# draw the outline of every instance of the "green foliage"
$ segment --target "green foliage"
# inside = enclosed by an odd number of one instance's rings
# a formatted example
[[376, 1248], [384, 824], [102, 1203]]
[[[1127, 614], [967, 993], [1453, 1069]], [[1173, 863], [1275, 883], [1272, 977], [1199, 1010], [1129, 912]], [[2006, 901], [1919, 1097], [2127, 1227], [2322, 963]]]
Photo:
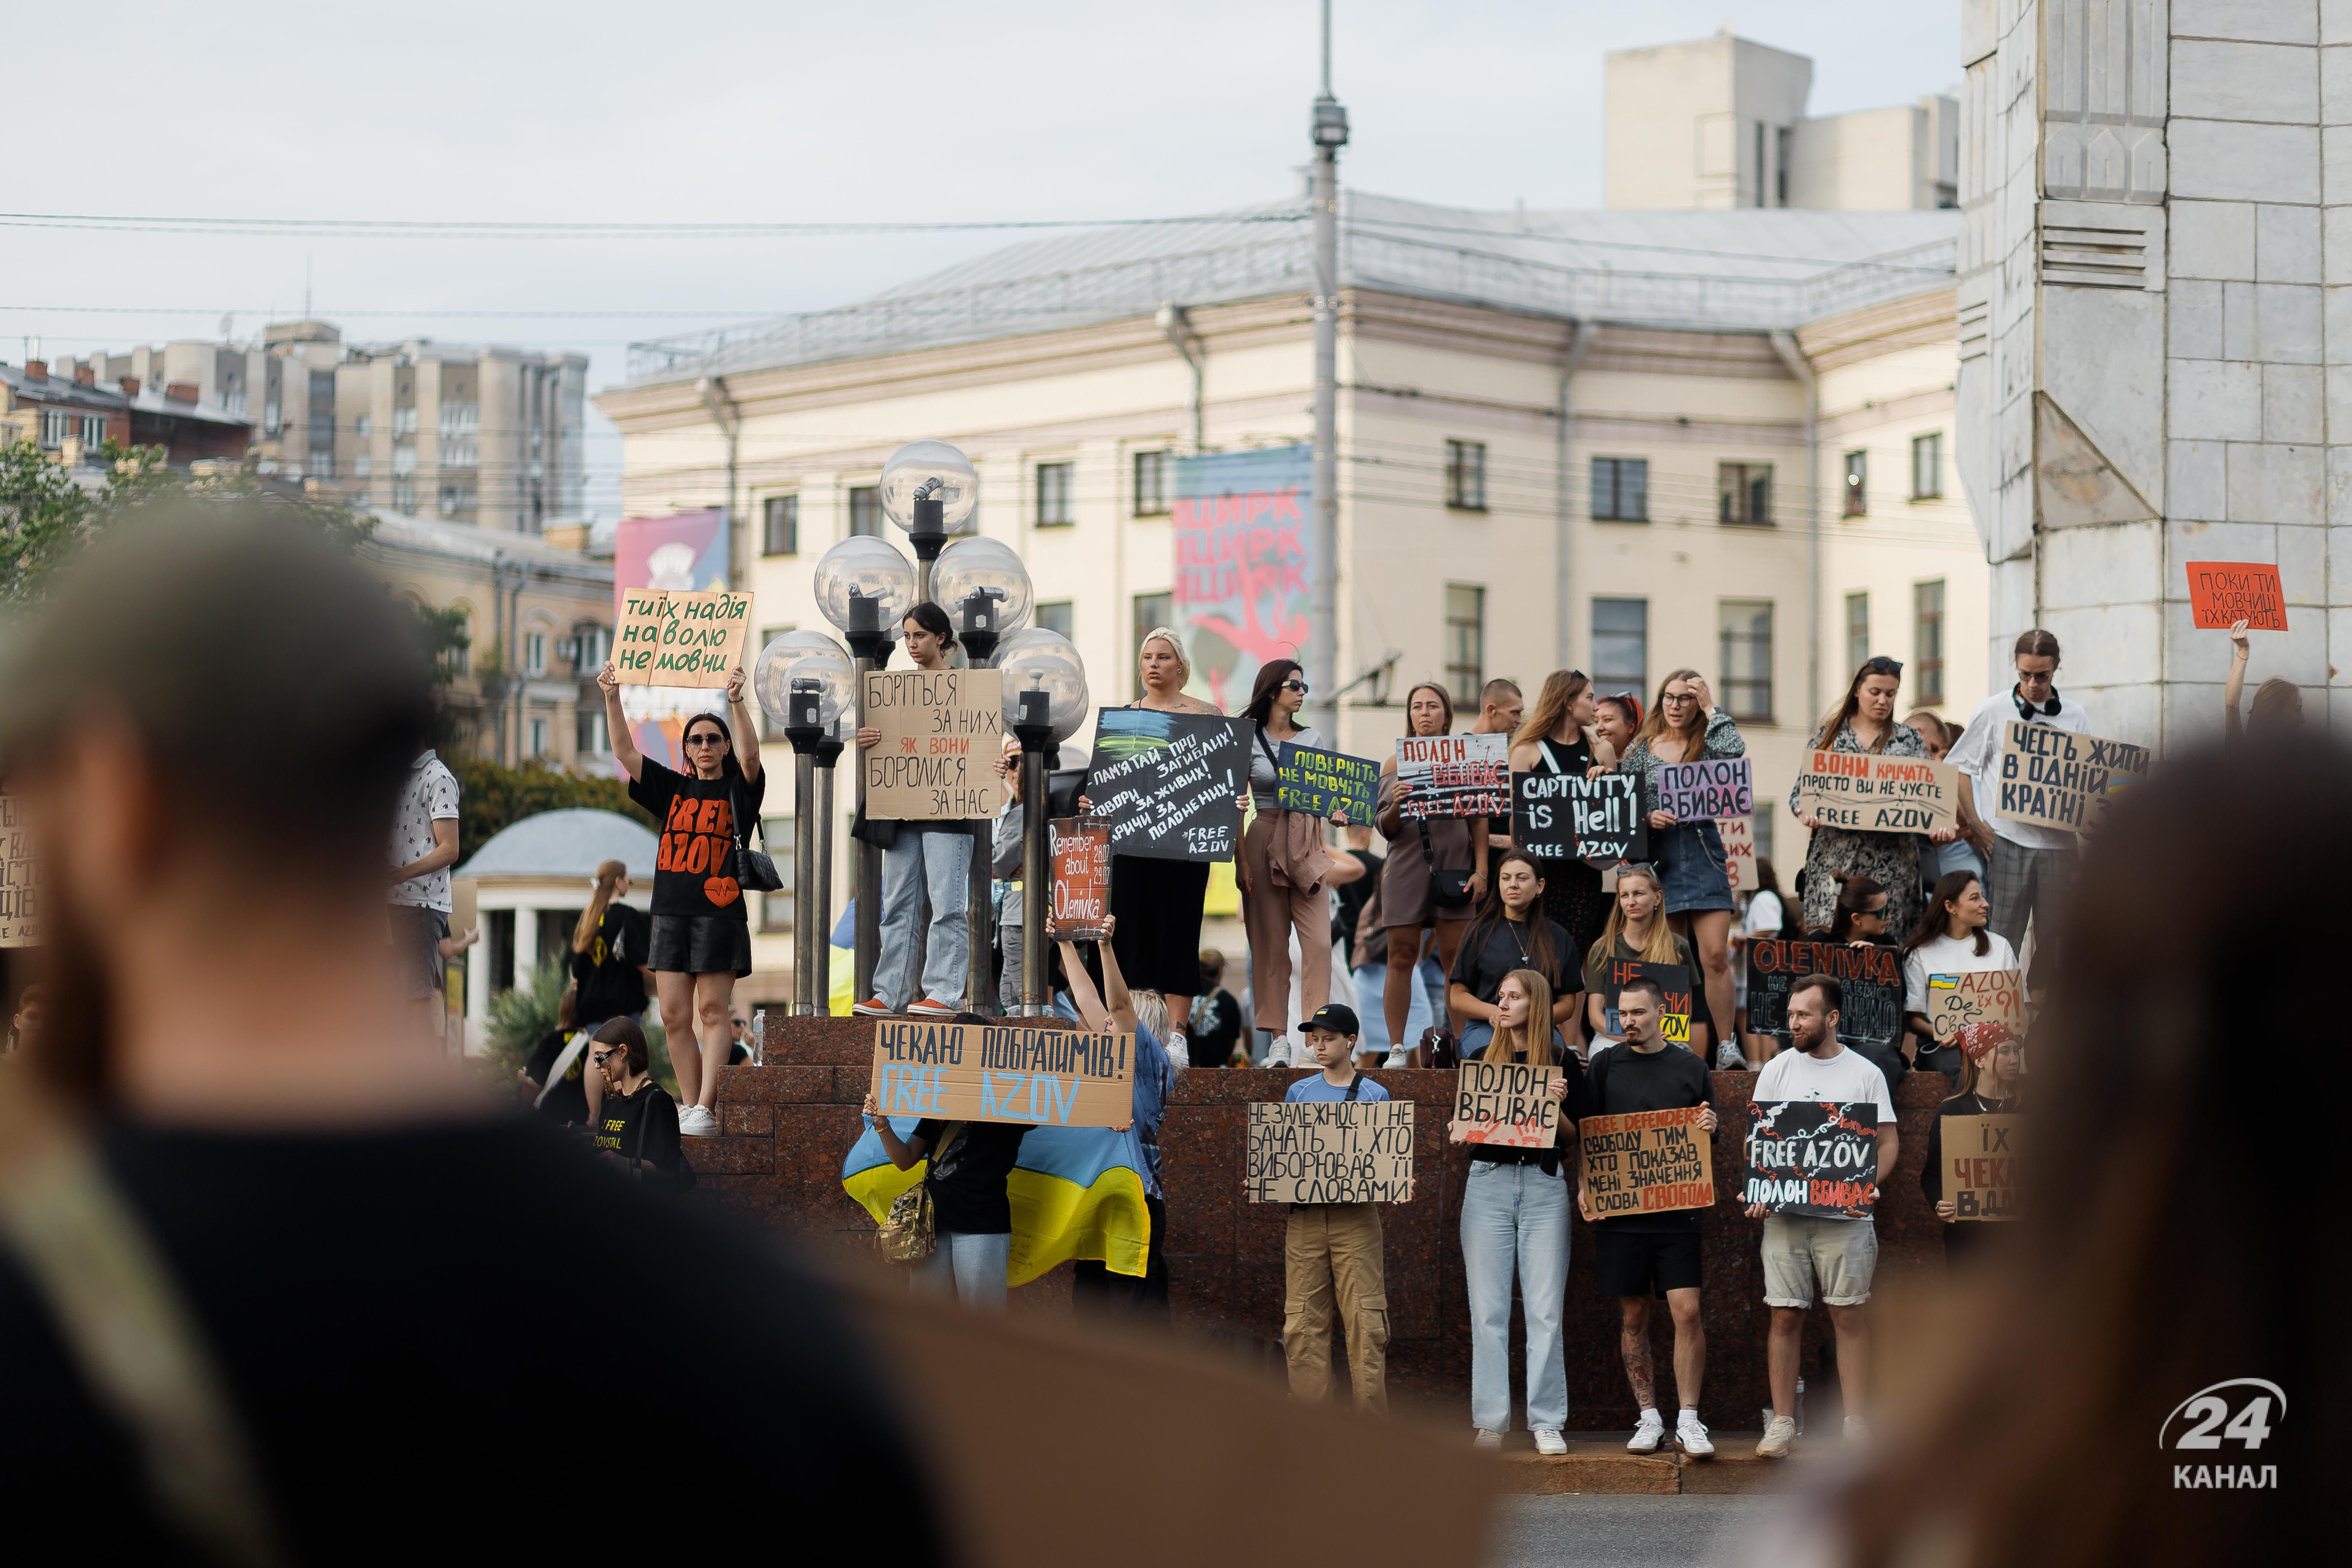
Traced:
[[[482, 1056], [493, 1067], [496, 1082], [511, 1085], [544, 1037], [557, 1027], [557, 1013], [568, 979], [564, 965], [549, 963], [529, 977], [527, 983], [493, 996], [488, 1006], [489, 1021]], [[651, 1074], [675, 1098], [678, 1090], [662, 1025], [649, 1020], [643, 1023], [648, 1043]], [[468, 955], [469, 962], [487, 973], [486, 951], [478, 944]]]
[[478, 756], [444, 756], [461, 786], [460, 838], [462, 856], [470, 857], [500, 830], [521, 818], [549, 810], [579, 807], [614, 811], [654, 829], [652, 816], [628, 798], [625, 781], [562, 772], [534, 759], [514, 768]]

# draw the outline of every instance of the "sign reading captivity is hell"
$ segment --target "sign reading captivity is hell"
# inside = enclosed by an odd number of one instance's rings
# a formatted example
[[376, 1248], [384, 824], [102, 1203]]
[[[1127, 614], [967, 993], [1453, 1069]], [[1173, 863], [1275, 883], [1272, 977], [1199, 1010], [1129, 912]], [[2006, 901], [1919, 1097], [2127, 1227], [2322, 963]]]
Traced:
[[1055, 942], [1102, 941], [1109, 910], [1110, 874], [1110, 843], [1108, 825], [1088, 816], [1048, 820], [1053, 883], [1049, 906], [1048, 937]]
[[1583, 1171], [1583, 1191], [1591, 1217], [1603, 1219], [1633, 1215], [1712, 1207], [1716, 1200], [1711, 1136], [1697, 1128], [1702, 1108], [1695, 1107], [1583, 1118], [1578, 1124]]
[[2023, 1121], [2019, 1115], [1995, 1115], [1944, 1117], [1939, 1123], [1944, 1165], [1942, 1175], [1946, 1197], [1954, 1203], [1958, 1221], [2013, 1220], [2019, 1216], [2015, 1144]]
[[1795, 805], [1799, 816], [1815, 816], [1822, 826], [1854, 831], [1927, 834], [1957, 825], [1958, 773], [1953, 767], [1927, 759], [1817, 749], [1809, 752], [1797, 781]]
[[1397, 774], [1402, 784], [1411, 785], [1412, 793], [1398, 810], [1405, 821], [1480, 816], [1501, 819], [1510, 816], [1508, 737], [1501, 734], [1465, 734], [1425, 737], [1400, 737], [1396, 751]]
[[1311, 1203], [1411, 1202], [1413, 1186], [1413, 1102], [1407, 1100], [1360, 1101], [1253, 1103], [1249, 1107], [1244, 1186], [1250, 1202]]
[[1591, 780], [1570, 773], [1531, 771], [1513, 773], [1513, 836], [1518, 847], [1536, 859], [1588, 859], [1610, 864], [1647, 854], [1645, 822], [1639, 809], [1638, 780], [1634, 775], [1611, 773]]
[[1681, 822], [1753, 815], [1752, 761], [1745, 757], [1662, 764], [1654, 771], [1659, 808], [1673, 812]]
[[1811, 940], [1757, 939], [1747, 942], [1748, 1030], [1754, 1034], [1787, 1037], [1789, 998], [1797, 981], [1812, 973], [1825, 973], [1839, 981], [1843, 993], [1837, 1033], [1841, 1044], [1892, 1045], [1900, 1036], [1904, 998], [1904, 979], [1895, 948]]
[[618, 679], [624, 685], [710, 689], [725, 688], [732, 669], [743, 659], [751, 613], [751, 596], [718, 589], [688, 593], [649, 588], [624, 589], [613, 653]]
[[2190, 563], [2186, 567], [2194, 626], [2200, 629], [2225, 628], [2243, 618], [2251, 630], [2283, 631], [2288, 629], [2281, 575], [2276, 564], [2255, 563]]
[[2023, 1029], [2023, 994], [2021, 971], [2000, 970], [1952, 974], [1934, 973], [1927, 976], [1927, 1017], [1937, 1044], [1948, 1044], [1961, 1027], [1988, 1023], [2006, 1025], [2014, 1035]]
[[1748, 1172], [1742, 1203], [1762, 1205], [1769, 1212], [1820, 1217], [1861, 1218], [1870, 1215], [1877, 1195], [1877, 1107], [1873, 1101], [1850, 1104], [1797, 1100], [1751, 1102], [1746, 1149]]
[[1068, 1126], [1115, 1127], [1133, 1119], [1134, 1036], [1013, 1026], [943, 1025], [911, 1021], [877, 1023], [871, 1079], [877, 1105], [885, 1115]]
[[995, 816], [1003, 802], [1003, 785], [993, 766], [1003, 749], [1002, 673], [992, 669], [868, 671], [864, 677], [864, 724], [881, 732], [880, 742], [860, 752], [868, 818], [898, 820], [961, 820]]
[[1300, 747], [1294, 742], [1282, 742], [1277, 751], [1277, 807], [1322, 819], [1342, 818], [1349, 826], [1369, 826], [1372, 823], [1381, 767], [1377, 762], [1347, 754]]
[[0, 948], [35, 946], [39, 942], [40, 886], [37, 863], [34, 858], [30, 833], [21, 819], [17, 802], [12, 797], [0, 795]]
[[1532, 1148], [1551, 1148], [1557, 1144], [1561, 1104], [1549, 1094], [1549, 1086], [1561, 1077], [1558, 1067], [1537, 1067], [1523, 1063], [1465, 1060], [1460, 1065], [1453, 1129], [1465, 1142]]
[[2006, 722], [1999, 777], [1999, 814], [2005, 818], [2080, 833], [2097, 823], [2111, 794], [2118, 794], [2147, 774], [2154, 757], [2147, 747], [2071, 731], [2048, 724], [2011, 721]]

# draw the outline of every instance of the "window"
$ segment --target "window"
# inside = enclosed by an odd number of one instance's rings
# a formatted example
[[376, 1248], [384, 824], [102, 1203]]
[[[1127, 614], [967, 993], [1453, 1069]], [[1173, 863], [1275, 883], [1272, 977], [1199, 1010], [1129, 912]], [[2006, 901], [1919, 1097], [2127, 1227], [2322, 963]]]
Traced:
[[355, 477], [369, 477], [373, 470], [372, 456], [364, 451], [354, 456], [352, 466], [352, 472]]
[[414, 405], [396, 408], [393, 412], [392, 434], [396, 437], [415, 436], [418, 426], [418, 411]]
[[61, 446], [68, 437], [70, 426], [70, 416], [63, 410], [44, 408], [41, 412], [41, 446], [52, 448]]
[[550, 725], [545, 718], [533, 718], [529, 721], [529, 755], [534, 758], [542, 757], [547, 753]]
[[88, 452], [92, 458], [96, 457], [105, 439], [105, 419], [103, 416], [82, 416], [79, 419], [79, 437]]
[[1169, 466], [1171, 454], [1164, 449], [1135, 452], [1133, 458], [1134, 494], [1134, 516], [1165, 515], [1171, 510], [1168, 491]]
[[576, 713], [576, 752], [583, 756], [599, 756], [610, 751], [610, 745], [606, 724], [606, 714], [601, 706], [591, 708], [583, 705]]
[[1856, 669], [1870, 657], [1870, 640], [1868, 595], [1864, 591], [1845, 595], [1845, 623], [1846, 654], [1844, 670], [1849, 673]]
[[1723, 676], [1719, 698], [1733, 718], [1743, 721], [1772, 721], [1773, 604], [1769, 601], [1719, 600], [1718, 614], [1720, 664]]
[[761, 826], [765, 845], [773, 860], [782, 884], [778, 889], [765, 893], [761, 898], [761, 930], [766, 932], [791, 932], [794, 928], [793, 914], [795, 879], [794, 818], [787, 815], [763, 817]]
[[353, 435], [363, 439], [371, 436], [372, 430], [372, 416], [368, 414], [362, 413], [356, 416], [353, 422]]
[[849, 531], [852, 536], [878, 536], [882, 533], [884, 520], [878, 500], [877, 487], [852, 487], [848, 492], [849, 514]]
[[392, 487], [390, 504], [394, 511], [414, 516], [417, 508], [417, 489], [413, 480], [395, 479]]
[[488, 961], [488, 994], [494, 995], [513, 989], [515, 974], [515, 936], [516, 910], [509, 909], [483, 911], [484, 941]]
[[1591, 514], [1594, 520], [1647, 521], [1647, 459], [1595, 458], [1591, 462]]
[[797, 494], [765, 498], [762, 503], [762, 552], [770, 556], [787, 556], [797, 554]]
[[[1131, 644], [1139, 648], [1144, 637], [1155, 627], [1172, 624], [1172, 594], [1160, 593], [1136, 595], [1132, 602], [1131, 623], [1132, 632]], [[1140, 700], [1144, 692], [1139, 667], [1131, 674], [1134, 699]]]
[[1483, 510], [1486, 508], [1486, 448], [1485, 443], [1447, 440], [1445, 446], [1447, 503], [1452, 508]]
[[472, 485], [445, 484], [439, 488], [439, 510], [443, 516], [454, 516], [472, 510], [476, 503], [476, 490]]
[[1074, 617], [1074, 601], [1038, 602], [1033, 609], [1033, 624], [1041, 628], [1055, 632], [1066, 637], [1073, 637]]
[[1774, 854], [1773, 826], [1775, 815], [1769, 805], [1762, 805], [1752, 814], [1751, 820], [1755, 851], [1759, 859], [1771, 859]]
[[1768, 464], [1742, 464], [1726, 463], [1718, 465], [1719, 522], [1726, 524], [1769, 525], [1772, 522], [1771, 505], [1771, 467]]
[[279, 435], [282, 428], [282, 414], [280, 402], [276, 398], [266, 399], [264, 405], [263, 430], [265, 437], [274, 437]]
[[414, 475], [417, 467], [416, 449], [412, 446], [403, 446], [394, 448], [392, 457], [392, 472], [397, 478], [404, 478]]
[[1595, 597], [1591, 606], [1592, 683], [1604, 693], [1643, 692], [1646, 689], [1647, 600], [1639, 598]]
[[1861, 450], [1845, 453], [1844, 460], [1843, 516], [1854, 517], [1867, 515], [1867, 452]]
[[1483, 685], [1484, 587], [1449, 583], [1445, 589], [1445, 668], [1456, 706], [1475, 709]]
[[524, 636], [524, 667], [527, 673], [535, 676], [544, 676], [547, 667], [547, 639], [545, 632], [532, 631]]
[[335, 458], [333, 450], [330, 447], [313, 448], [310, 454], [310, 472], [314, 477], [321, 479], [332, 479], [335, 475]]
[[1939, 704], [1945, 700], [1944, 615], [1945, 582], [1939, 579], [1914, 584], [1915, 625], [1912, 675], [1915, 706]]
[[478, 435], [480, 427], [478, 402], [453, 400], [444, 400], [438, 407], [438, 432], [445, 440]]
[[1066, 462], [1038, 464], [1035, 470], [1036, 523], [1041, 526], [1066, 525], [1073, 521], [1070, 509], [1073, 464]]
[[1912, 444], [1912, 500], [1940, 499], [1943, 493], [1942, 434], [1938, 432], [1914, 437]]
[[609, 654], [611, 629], [595, 624], [583, 624], [574, 627], [576, 652], [572, 662], [576, 670], [593, 675], [600, 671]]

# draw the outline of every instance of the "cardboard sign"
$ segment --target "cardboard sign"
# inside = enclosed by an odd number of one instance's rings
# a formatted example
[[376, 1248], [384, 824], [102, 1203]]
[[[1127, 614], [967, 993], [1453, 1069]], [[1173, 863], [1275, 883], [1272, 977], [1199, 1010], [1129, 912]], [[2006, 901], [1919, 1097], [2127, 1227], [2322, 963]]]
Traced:
[[1277, 805], [1280, 809], [1299, 812], [1322, 819], [1340, 819], [1349, 825], [1369, 826], [1373, 823], [1381, 766], [1376, 762], [1346, 754], [1299, 747], [1294, 742], [1282, 742], [1277, 749]]
[[1686, 966], [1612, 957], [1604, 966], [1605, 1033], [1619, 1035], [1617, 1003], [1622, 985], [1640, 975], [1657, 981], [1665, 990], [1664, 1009], [1660, 1026], [1661, 1037], [1670, 1043], [1689, 1047], [1693, 1010], [1690, 974]]
[[982, 1026], [887, 1020], [877, 1023], [872, 1070], [872, 1091], [886, 1116], [1112, 1128], [1133, 1120], [1134, 1036], [1018, 1026]]
[[1231, 859], [1238, 843], [1253, 726], [1245, 720], [1147, 710], [1101, 709], [1086, 792], [1095, 804], [1095, 816], [1108, 824], [1113, 853], [1166, 859], [1213, 861]]
[[1464, 734], [1429, 737], [1400, 737], [1395, 758], [1400, 781], [1412, 786], [1412, 793], [1400, 807], [1399, 816], [1407, 821], [1479, 816], [1500, 819], [1510, 815], [1508, 737], [1498, 734]]
[[1109, 910], [1110, 881], [1110, 835], [1107, 825], [1090, 816], [1048, 820], [1048, 832], [1053, 879], [1049, 906], [1048, 938], [1053, 941], [1102, 941]]
[[1548, 1149], [1556, 1146], [1561, 1105], [1549, 1093], [1549, 1086], [1561, 1077], [1557, 1067], [1536, 1068], [1523, 1063], [1465, 1060], [1459, 1069], [1454, 1121], [1464, 1142]]
[[2022, 973], [2015, 969], [1948, 974], [1930, 974], [1927, 978], [1927, 1017], [1937, 1045], [1948, 1044], [1960, 1028], [1975, 1023], [2003, 1023], [2014, 1033], [2021, 1036], [2024, 1023]]
[[1249, 1108], [1244, 1186], [1250, 1202], [1309, 1203], [1411, 1202], [1413, 1186], [1413, 1104], [1411, 1100], [1252, 1103]]
[[1727, 869], [1734, 892], [1756, 892], [1761, 886], [1756, 865], [1757, 856], [1753, 820], [1751, 816], [1718, 818], [1717, 826], [1727, 853]]
[[1659, 807], [1672, 812], [1682, 822], [1753, 815], [1752, 761], [1743, 757], [1662, 764], [1654, 771]]
[[619, 681], [624, 685], [710, 689], [725, 688], [731, 671], [745, 657], [752, 604], [751, 595], [718, 589], [689, 593], [651, 588], [624, 589], [613, 654]]
[[1585, 1117], [1578, 1124], [1583, 1171], [1583, 1188], [1594, 1219], [1711, 1207], [1717, 1199], [1712, 1166], [1712, 1137], [1696, 1126], [1702, 1108], [1694, 1108]]
[[1003, 804], [1003, 785], [993, 766], [1003, 749], [1002, 673], [985, 669], [869, 671], [864, 677], [864, 726], [881, 731], [881, 741], [859, 753], [866, 791], [865, 810], [869, 820], [962, 820], [994, 817]]
[[1514, 843], [1536, 859], [1591, 859], [1609, 863], [1647, 856], [1646, 822], [1639, 807], [1639, 780], [1631, 774], [1609, 773], [1593, 780], [1544, 770], [1512, 774]]
[[1751, 938], [1747, 942], [1748, 1031], [1758, 1034], [1788, 1037], [1788, 999], [1796, 982], [1811, 973], [1825, 973], [1838, 980], [1843, 992], [1837, 1033], [1841, 1044], [1885, 1046], [1900, 1038], [1905, 985], [1895, 949], [1877, 945], [1857, 946], [1823, 941]]
[[1746, 1145], [1748, 1172], [1742, 1203], [1762, 1205], [1771, 1213], [1839, 1218], [1867, 1218], [1877, 1197], [1877, 1107], [1873, 1101], [1852, 1104], [1788, 1100], [1751, 1102]]
[[2014, 1114], [1946, 1117], [1940, 1121], [1945, 1197], [1955, 1204], [1958, 1221], [2004, 1221], [2018, 1218], [2018, 1186], [2015, 1147], [2023, 1119]]
[[2201, 629], [2226, 628], [2243, 618], [2251, 630], [2283, 631], [2288, 629], [2281, 575], [2275, 564], [2256, 563], [2190, 563], [2186, 567], [2194, 626]]
[[2006, 723], [1999, 777], [1999, 813], [2004, 818], [2080, 833], [2095, 825], [2113, 794], [2117, 794], [2147, 774], [2154, 756], [2147, 747], [2082, 734], [2042, 723], [2011, 720]]
[[17, 802], [12, 797], [0, 794], [0, 948], [37, 946], [40, 884], [37, 865], [33, 856], [31, 836], [20, 818]]
[[1958, 773], [1953, 767], [1927, 759], [1816, 749], [1809, 752], [1797, 781], [1795, 805], [1798, 816], [1817, 816], [1822, 826], [1846, 830], [1923, 834], [1957, 826]]

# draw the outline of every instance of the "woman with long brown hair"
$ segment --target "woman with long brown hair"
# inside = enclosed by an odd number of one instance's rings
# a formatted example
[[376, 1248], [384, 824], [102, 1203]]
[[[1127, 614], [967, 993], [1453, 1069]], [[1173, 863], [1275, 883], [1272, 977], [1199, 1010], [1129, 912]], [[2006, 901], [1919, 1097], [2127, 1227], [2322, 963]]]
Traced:
[[[1841, 880], [1854, 874], [1872, 877], [1888, 891], [1887, 922], [1896, 931], [1908, 931], [1916, 921], [1921, 902], [1922, 853], [1957, 838], [1957, 831], [1947, 828], [1931, 835], [1843, 829], [1822, 826], [1815, 815], [1800, 811], [1796, 787], [1791, 786], [1790, 809], [1812, 836], [1799, 879], [1804, 926], [1811, 931], [1825, 931], [1832, 921]], [[1892, 658], [1874, 656], [1858, 667], [1840, 704], [1825, 714], [1808, 743], [1810, 750], [1926, 759], [1928, 752], [1917, 731], [1892, 717], [1904, 666]]]
[[1675, 931], [1664, 911], [1664, 888], [1658, 871], [1651, 865], [1630, 863], [1619, 868], [1614, 900], [1601, 934], [1588, 952], [1584, 980], [1587, 995], [1588, 1027], [1596, 1049], [1617, 1041], [1610, 1032], [1606, 1004], [1608, 963], [1616, 958], [1683, 967], [1692, 988], [1692, 1049], [1698, 1050], [1697, 1029], [1704, 1024], [1711, 1038], [1714, 1033], [1713, 1015], [1706, 989], [1698, 981], [1699, 970], [1689, 939]]
[[1506, 975], [1524, 969], [1542, 974], [1554, 997], [1552, 1015], [1555, 1026], [1566, 1029], [1573, 1023], [1579, 1004], [1580, 953], [1567, 930], [1543, 913], [1540, 905], [1547, 869], [1526, 851], [1507, 849], [1493, 864], [1493, 883], [1463, 942], [1449, 982], [1448, 1010], [1469, 1020], [1460, 1033], [1460, 1053], [1465, 1060], [1475, 1057], [1496, 1032], [1501, 1014], [1498, 991]]
[[[613, 1017], [640, 1018], [646, 1008], [654, 972], [649, 968], [649, 931], [645, 915], [625, 901], [631, 890], [631, 878], [625, 862], [608, 858], [597, 867], [591, 901], [577, 921], [572, 937], [569, 963], [576, 996], [577, 1028], [590, 1035]], [[592, 1122], [600, 1107], [604, 1075], [593, 1072], [583, 1075], [587, 1109]], [[561, 1066], [567, 1072], [572, 1064], [568, 1056]]]
[[2277, 678], [2267, 679], [2257, 689], [2242, 729], [2240, 704], [2251, 656], [2247, 620], [2240, 619], [2228, 629], [2232, 647], [2231, 660], [2224, 686], [2225, 735], [2234, 742], [2243, 733], [2259, 734], [2298, 728], [2305, 722], [2302, 691], [2294, 682]]
[[[1434, 818], [1407, 826], [1399, 809], [1411, 795], [1411, 786], [1397, 777], [1393, 752], [1383, 763], [1378, 799], [1379, 827], [1390, 845], [1379, 894], [1380, 920], [1389, 937], [1382, 1006], [1391, 1041], [1401, 1046], [1424, 930], [1434, 929], [1441, 967], [1450, 975], [1472, 913], [1486, 889], [1489, 850], [1486, 818]], [[1416, 684], [1406, 696], [1407, 738], [1450, 734], [1454, 718], [1451, 696], [1436, 682]], [[1466, 879], [1465, 895], [1455, 904], [1435, 885], [1437, 872], [1454, 872]], [[1449, 1020], [1457, 1035], [1463, 1020], [1449, 1013]]]
[[[1250, 952], [1255, 1028], [1263, 1039], [1288, 1031], [1298, 1018], [1310, 1017], [1328, 1001], [1331, 956], [1329, 862], [1320, 821], [1277, 805], [1279, 747], [1286, 743], [1320, 751], [1331, 748], [1318, 730], [1297, 726], [1297, 715], [1309, 690], [1298, 662], [1283, 658], [1260, 666], [1244, 715], [1255, 728], [1247, 772], [1254, 812], [1234, 866]], [[1300, 954], [1298, 1010], [1287, 1008], [1291, 989], [1290, 940], [1295, 931]]]
[[1941, 1127], [1945, 1117], [2018, 1114], [2023, 1078], [2022, 1046], [2005, 1023], [1979, 1023], [1964, 1026], [1955, 1034], [1954, 1044], [1963, 1058], [1955, 1093], [1944, 1101], [1929, 1129], [1925, 1159], [1920, 1172], [1922, 1191], [1939, 1219], [1948, 1262], [1972, 1255], [1984, 1239], [1991, 1221], [1962, 1223], [1956, 1201], [1944, 1195], [1945, 1163]]
[[[1617, 751], [1594, 731], [1600, 710], [1589, 678], [1580, 670], [1555, 670], [1546, 679], [1536, 701], [1513, 740], [1509, 763], [1514, 773], [1532, 772], [1590, 778], [1612, 770], [1617, 761]], [[1597, 937], [1610, 908], [1600, 868], [1582, 860], [1549, 860], [1542, 874], [1544, 914], [1569, 931], [1574, 952], [1581, 954]]]
[[1641, 727], [1643, 715], [1638, 694], [1623, 692], [1602, 696], [1596, 700], [1593, 731], [1597, 740], [1607, 743], [1614, 754], [1621, 757], [1632, 744]]
[[1728, 936], [1736, 902], [1720, 832], [1711, 819], [1684, 822], [1661, 805], [1656, 785], [1658, 766], [1746, 756], [1746, 743], [1731, 716], [1714, 707], [1706, 681], [1693, 668], [1671, 671], [1661, 683], [1657, 700], [1617, 768], [1637, 776], [1651, 833], [1652, 855], [1664, 899], [1664, 910], [1697, 955], [1692, 990], [1706, 992], [1710, 1016], [1727, 1019], [1734, 1016]]

